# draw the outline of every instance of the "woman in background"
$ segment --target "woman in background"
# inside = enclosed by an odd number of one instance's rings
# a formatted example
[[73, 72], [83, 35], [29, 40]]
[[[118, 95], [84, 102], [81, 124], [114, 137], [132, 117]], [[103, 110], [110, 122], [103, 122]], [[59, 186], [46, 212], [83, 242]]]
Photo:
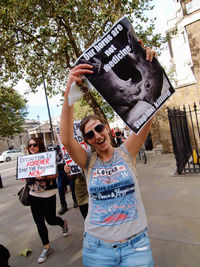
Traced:
[[[67, 236], [68, 230], [67, 221], [61, 218], [56, 216], [56, 190], [57, 186], [56, 182], [57, 174], [56, 175], [42, 176], [38, 176], [34, 178], [28, 178], [28, 184], [30, 188], [30, 204], [32, 215], [37, 227], [37, 229], [43, 245], [43, 249], [41, 254], [38, 259], [38, 263], [43, 263], [46, 259], [52, 252], [52, 248], [50, 247], [48, 235], [48, 230], [45, 224], [45, 220], [50, 225], [59, 225], [62, 229], [63, 236]], [[38, 138], [32, 138], [28, 141], [28, 145], [27, 149], [29, 154], [34, 154], [44, 152], [46, 151], [45, 147], [42, 141]]]

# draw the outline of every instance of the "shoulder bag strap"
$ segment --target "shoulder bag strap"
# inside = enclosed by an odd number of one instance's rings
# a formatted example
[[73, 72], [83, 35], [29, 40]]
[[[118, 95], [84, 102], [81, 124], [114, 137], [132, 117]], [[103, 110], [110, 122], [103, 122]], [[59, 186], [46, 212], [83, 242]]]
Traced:
[[86, 180], [88, 184], [89, 182], [89, 181], [92, 169], [97, 157], [97, 155], [95, 151], [94, 154], [93, 152], [88, 166], [88, 170]]
[[115, 149], [117, 150], [117, 151], [121, 156], [127, 163], [131, 169], [132, 169], [136, 176], [137, 177], [138, 177], [136, 169], [134, 166], [133, 162], [127, 154], [119, 147]]

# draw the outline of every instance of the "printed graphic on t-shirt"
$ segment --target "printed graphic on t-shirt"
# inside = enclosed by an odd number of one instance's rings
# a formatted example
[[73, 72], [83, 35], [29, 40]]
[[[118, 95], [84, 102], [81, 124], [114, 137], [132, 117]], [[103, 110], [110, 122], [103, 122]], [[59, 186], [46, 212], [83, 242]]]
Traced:
[[113, 162], [114, 167], [108, 165], [102, 166], [94, 165], [91, 173], [90, 186], [90, 194], [92, 203], [91, 212], [90, 223], [97, 224], [103, 226], [109, 226], [124, 223], [133, 220], [137, 218], [137, 208], [135, 194], [135, 187], [133, 178], [130, 176], [125, 163], [121, 158], [120, 160]]

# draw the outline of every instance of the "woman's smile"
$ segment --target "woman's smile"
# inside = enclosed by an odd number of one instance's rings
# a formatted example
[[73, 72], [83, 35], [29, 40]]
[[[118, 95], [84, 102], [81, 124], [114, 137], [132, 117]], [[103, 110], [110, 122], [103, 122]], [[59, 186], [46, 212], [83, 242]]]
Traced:
[[[104, 147], [106, 144], [106, 143], [110, 144], [109, 140], [110, 140], [108, 133], [107, 127], [105, 125], [105, 128], [100, 132], [95, 131], [95, 127], [100, 124], [100, 121], [98, 120], [90, 120], [85, 126], [85, 132], [87, 133], [92, 130], [94, 133], [94, 137], [89, 140], [88, 141], [89, 144], [97, 148], [97, 149], [104, 148]], [[107, 141], [109, 142], [106, 142]]]

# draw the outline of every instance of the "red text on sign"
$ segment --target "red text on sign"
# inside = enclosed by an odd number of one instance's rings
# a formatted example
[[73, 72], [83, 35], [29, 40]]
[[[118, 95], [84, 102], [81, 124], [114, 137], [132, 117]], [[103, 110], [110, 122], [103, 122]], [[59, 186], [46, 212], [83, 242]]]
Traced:
[[43, 174], [43, 170], [41, 171], [37, 171], [39, 170], [35, 171], [31, 171], [29, 172], [29, 176], [33, 176], [33, 177], [42, 175]]
[[41, 165], [49, 164], [50, 159], [46, 159], [42, 160], [32, 161], [28, 162], [26, 166], [30, 166]]

